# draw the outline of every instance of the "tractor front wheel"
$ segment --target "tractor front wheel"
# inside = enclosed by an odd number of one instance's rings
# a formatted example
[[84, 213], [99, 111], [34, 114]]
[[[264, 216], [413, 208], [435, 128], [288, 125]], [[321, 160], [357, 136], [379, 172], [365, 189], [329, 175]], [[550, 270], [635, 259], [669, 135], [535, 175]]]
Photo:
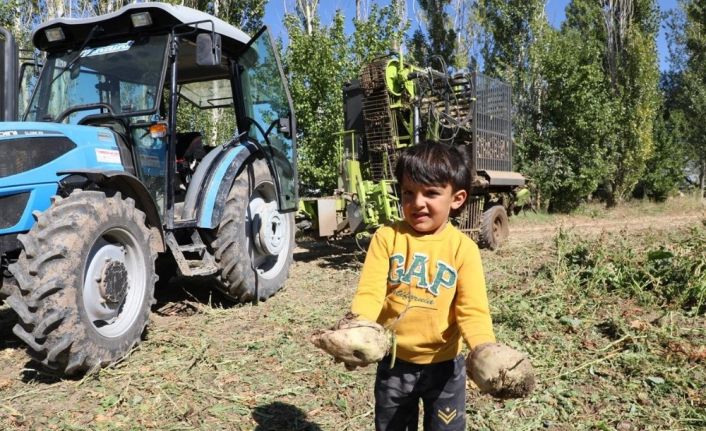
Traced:
[[507, 213], [505, 209], [502, 205], [493, 205], [484, 211], [482, 215], [480, 230], [480, 246], [487, 249], [495, 250], [503, 244], [507, 239], [509, 235], [509, 223]]
[[18, 261], [9, 267], [18, 283], [6, 301], [19, 316], [19, 322], [12, 331], [29, 346], [30, 354], [47, 367], [69, 374], [99, 368], [116, 361], [125, 356], [140, 339], [149, 319], [150, 308], [154, 301], [154, 287], [156, 280], [154, 265], [156, 254], [150, 247], [150, 231], [145, 224], [145, 214], [135, 207], [135, 202], [129, 198], [123, 199], [119, 192], [109, 197], [104, 192], [75, 190], [68, 198], [53, 197], [50, 209], [35, 216], [37, 221], [28, 234], [18, 236], [23, 248]]
[[293, 213], [279, 213], [278, 209], [275, 183], [264, 160], [256, 160], [242, 171], [234, 181], [226, 201], [222, 219], [215, 233], [215, 238], [211, 243], [219, 269], [219, 277], [221, 288], [227, 296], [239, 302], [267, 299], [280, 289], [286, 281], [293, 254], [295, 229]]

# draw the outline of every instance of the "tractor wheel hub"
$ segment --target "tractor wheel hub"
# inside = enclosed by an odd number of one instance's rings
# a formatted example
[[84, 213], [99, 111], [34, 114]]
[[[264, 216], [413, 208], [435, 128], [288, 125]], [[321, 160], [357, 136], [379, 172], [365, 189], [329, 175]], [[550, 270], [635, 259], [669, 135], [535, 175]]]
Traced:
[[128, 272], [123, 262], [110, 259], [104, 264], [102, 271], [102, 275], [98, 285], [101, 295], [107, 303], [118, 304], [122, 302], [125, 298], [128, 290]]
[[279, 254], [284, 247], [286, 238], [286, 225], [283, 215], [278, 212], [276, 202], [272, 202], [265, 205], [261, 206], [253, 225], [255, 245], [262, 254], [275, 256]]

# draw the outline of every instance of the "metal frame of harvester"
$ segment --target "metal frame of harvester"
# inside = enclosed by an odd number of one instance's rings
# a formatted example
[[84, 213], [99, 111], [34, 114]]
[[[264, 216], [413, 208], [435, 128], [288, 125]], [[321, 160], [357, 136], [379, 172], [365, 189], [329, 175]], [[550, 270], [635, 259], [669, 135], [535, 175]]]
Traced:
[[426, 139], [432, 139], [451, 145], [460, 145], [467, 151], [472, 180], [469, 197], [460, 215], [453, 220], [456, 225], [483, 247], [496, 249], [509, 237], [508, 216], [530, 201], [525, 177], [512, 170], [512, 147], [511, 91], [508, 84], [479, 73], [463, 73], [451, 74], [403, 63], [401, 58], [384, 57], [373, 61], [362, 68], [358, 78], [343, 88], [345, 131], [336, 135], [339, 158], [339, 187], [330, 198], [302, 199], [299, 212], [312, 221], [320, 236], [336, 236], [348, 234], [363, 236], [379, 225], [401, 219], [398, 195], [393, 170], [399, 152]]

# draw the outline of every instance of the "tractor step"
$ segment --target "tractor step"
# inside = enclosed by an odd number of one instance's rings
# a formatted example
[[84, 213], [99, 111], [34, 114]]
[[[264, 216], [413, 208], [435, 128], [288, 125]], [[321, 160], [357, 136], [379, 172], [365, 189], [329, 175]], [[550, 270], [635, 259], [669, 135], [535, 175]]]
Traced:
[[188, 253], [199, 252], [205, 250], [206, 250], [206, 246], [203, 244], [191, 244], [187, 245], [179, 245], [179, 249], [184, 253]]
[[[191, 236], [192, 244], [179, 244], [172, 232], [166, 232], [166, 241], [174, 257], [180, 272], [184, 276], [205, 276], [215, 274], [218, 270], [213, 256], [208, 250], [206, 246], [203, 242], [198, 232], [194, 230]], [[199, 257], [196, 259], [187, 259], [184, 253], [196, 253]]]

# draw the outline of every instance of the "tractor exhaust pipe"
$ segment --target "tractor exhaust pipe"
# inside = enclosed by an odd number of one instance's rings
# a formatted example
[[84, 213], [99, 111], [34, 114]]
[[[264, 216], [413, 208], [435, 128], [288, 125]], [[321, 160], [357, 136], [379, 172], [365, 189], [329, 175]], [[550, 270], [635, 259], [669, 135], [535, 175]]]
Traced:
[[0, 81], [0, 121], [17, 121], [18, 99], [18, 48], [14, 37], [8, 30], [0, 27], [0, 50], [2, 50], [0, 57], [0, 71], [3, 77]]

